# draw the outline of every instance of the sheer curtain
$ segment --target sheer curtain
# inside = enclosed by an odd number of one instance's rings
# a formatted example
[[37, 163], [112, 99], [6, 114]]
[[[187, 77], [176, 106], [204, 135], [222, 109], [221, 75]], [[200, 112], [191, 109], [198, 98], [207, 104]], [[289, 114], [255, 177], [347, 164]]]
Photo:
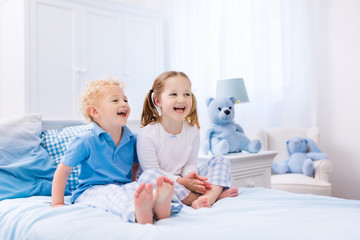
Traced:
[[279, 126], [289, 126], [310, 127], [313, 121], [312, 85], [309, 80], [309, 61], [308, 56], [306, 20], [305, 0], [196, 0], [184, 0], [178, 1], [174, 0], [169, 3], [169, 16], [167, 24], [168, 59], [166, 68], [185, 72], [190, 78], [193, 84], [193, 89], [198, 99], [200, 123], [204, 130], [208, 125], [208, 119], [205, 101], [209, 97], [215, 97], [217, 79], [240, 77], [244, 78], [251, 103], [237, 104], [235, 121], [241, 125], [246, 131], [254, 132], [257, 128], [265, 128]]

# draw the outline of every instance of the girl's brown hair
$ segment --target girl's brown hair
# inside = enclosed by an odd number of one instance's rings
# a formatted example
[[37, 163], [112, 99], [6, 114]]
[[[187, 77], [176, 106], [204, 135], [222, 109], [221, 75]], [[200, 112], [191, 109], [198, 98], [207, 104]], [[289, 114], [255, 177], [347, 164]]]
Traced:
[[[160, 119], [160, 114], [153, 100], [153, 97], [159, 97], [163, 90], [166, 79], [173, 77], [180, 76], [185, 78], [189, 80], [190, 84], [192, 83], [186, 74], [182, 72], [173, 71], [169, 71], [161, 74], [156, 78], [151, 89], [147, 94], [144, 101], [143, 109], [141, 117], [141, 126], [143, 127], [149, 124], [159, 123]], [[195, 125], [200, 129], [197, 112], [197, 103], [195, 95], [191, 92], [192, 100], [192, 107], [189, 113], [185, 118], [185, 121], [191, 126]]]

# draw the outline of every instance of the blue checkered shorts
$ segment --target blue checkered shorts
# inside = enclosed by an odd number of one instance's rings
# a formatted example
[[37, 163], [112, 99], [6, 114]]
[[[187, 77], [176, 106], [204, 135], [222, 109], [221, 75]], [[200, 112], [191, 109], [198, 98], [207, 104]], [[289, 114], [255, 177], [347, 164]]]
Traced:
[[[217, 155], [212, 157], [212, 158], [203, 164], [198, 168], [198, 175], [208, 178], [208, 182], [214, 185], [221, 186], [227, 188], [231, 186], [230, 161], [221, 155]], [[140, 176], [138, 180], [139, 183], [146, 182], [150, 182], [155, 186], [156, 181], [157, 177], [162, 175], [167, 176], [166, 172], [158, 169], [146, 169]], [[176, 182], [175, 183], [175, 195], [177, 199], [182, 200], [186, 198], [191, 192], [191, 191], [186, 188], [182, 185]]]
[[[81, 204], [86, 205], [92, 207], [103, 209], [121, 217], [125, 222], [135, 222], [134, 208], [134, 196], [135, 190], [141, 185], [137, 182], [133, 182], [125, 184], [113, 184], [99, 185], [92, 187], [88, 189], [83, 193], [75, 200], [75, 204]], [[171, 205], [171, 214], [174, 214], [180, 212], [183, 206], [181, 202], [175, 198], [174, 198]], [[146, 172], [142, 177], [146, 178]]]

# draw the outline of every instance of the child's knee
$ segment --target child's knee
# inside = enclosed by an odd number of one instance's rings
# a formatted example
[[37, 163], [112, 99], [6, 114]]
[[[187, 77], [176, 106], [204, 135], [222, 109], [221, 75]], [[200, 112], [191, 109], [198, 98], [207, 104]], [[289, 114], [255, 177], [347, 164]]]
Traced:
[[158, 169], [148, 169], [143, 172], [142, 173], [138, 179], [138, 183], [140, 184], [144, 182], [146, 183], [150, 182], [154, 184], [155, 183], [158, 176], [166, 175], [164, 173], [164, 172]]
[[221, 155], [216, 155], [212, 157], [208, 162], [209, 165], [212, 166], [220, 165], [229, 167], [230, 165], [230, 161], [228, 159]]

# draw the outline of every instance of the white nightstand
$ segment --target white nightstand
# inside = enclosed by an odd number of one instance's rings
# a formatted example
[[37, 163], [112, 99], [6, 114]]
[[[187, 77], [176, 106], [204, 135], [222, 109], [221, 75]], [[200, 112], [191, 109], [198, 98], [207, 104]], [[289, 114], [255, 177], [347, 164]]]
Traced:
[[[272, 162], [277, 153], [276, 151], [261, 151], [258, 153], [247, 153], [249, 152], [231, 153], [223, 156], [228, 158], [231, 164], [231, 168], [232, 184], [233, 187], [262, 187], [271, 188], [271, 168]], [[212, 155], [199, 155], [198, 159], [200, 164], [212, 157]]]

